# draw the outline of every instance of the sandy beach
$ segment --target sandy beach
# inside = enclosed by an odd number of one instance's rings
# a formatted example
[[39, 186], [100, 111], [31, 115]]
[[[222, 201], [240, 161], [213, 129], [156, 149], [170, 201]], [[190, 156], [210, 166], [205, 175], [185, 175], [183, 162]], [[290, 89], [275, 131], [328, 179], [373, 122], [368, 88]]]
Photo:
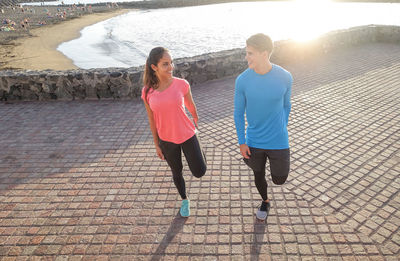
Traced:
[[31, 29], [29, 32], [31, 36], [20, 37], [14, 40], [2, 44], [0, 50], [0, 60], [2, 61], [0, 69], [6, 69], [10, 68], [14, 69], [33, 70], [47, 70], [45, 69], [60, 70], [77, 69], [78, 67], [73, 64], [71, 60], [55, 49], [59, 44], [79, 37], [81, 30], [85, 27], [130, 11], [133, 9], [115, 9], [107, 12], [103, 12], [87, 14], [80, 17], [71, 19], [57, 23]]

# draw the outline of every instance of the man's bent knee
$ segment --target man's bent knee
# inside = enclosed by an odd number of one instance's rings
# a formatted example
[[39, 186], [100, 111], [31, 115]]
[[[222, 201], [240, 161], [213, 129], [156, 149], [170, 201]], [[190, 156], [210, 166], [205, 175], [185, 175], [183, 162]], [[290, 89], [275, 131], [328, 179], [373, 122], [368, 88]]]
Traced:
[[289, 176], [276, 176], [274, 177], [273, 175], [272, 179], [273, 183], [277, 185], [283, 185], [286, 181], [288, 177]]

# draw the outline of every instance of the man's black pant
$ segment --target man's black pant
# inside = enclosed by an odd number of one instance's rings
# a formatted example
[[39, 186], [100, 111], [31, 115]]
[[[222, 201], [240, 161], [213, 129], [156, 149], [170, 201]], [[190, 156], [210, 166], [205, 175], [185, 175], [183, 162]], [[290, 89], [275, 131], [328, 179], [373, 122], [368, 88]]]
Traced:
[[265, 176], [265, 170], [267, 159], [269, 160], [270, 170], [272, 180], [274, 184], [280, 185], [284, 184], [287, 179], [290, 167], [290, 150], [288, 149], [271, 150], [249, 147], [251, 154], [249, 159], [243, 159], [248, 166], [253, 170], [255, 178], [255, 183], [258, 190], [263, 200], [268, 199], [267, 192], [267, 184]]

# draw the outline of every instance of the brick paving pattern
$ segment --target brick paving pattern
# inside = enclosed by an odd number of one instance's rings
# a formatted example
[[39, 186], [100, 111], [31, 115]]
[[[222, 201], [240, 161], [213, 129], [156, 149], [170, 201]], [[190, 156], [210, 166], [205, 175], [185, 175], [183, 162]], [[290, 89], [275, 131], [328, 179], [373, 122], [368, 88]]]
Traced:
[[185, 220], [178, 215], [180, 201], [167, 164], [156, 157], [144, 109], [140, 100], [128, 101], [21, 102], [0, 105], [0, 260], [399, 260], [400, 256], [400, 199], [399, 195], [400, 181], [400, 45], [378, 43], [365, 45], [338, 51], [314, 59], [283, 65], [292, 72], [295, 80], [292, 99], [293, 107], [289, 126], [292, 166], [288, 182], [283, 187], [270, 184], [269, 194], [273, 201], [267, 224], [256, 221], [254, 213], [260, 202], [251, 171], [242, 163], [238, 151], [233, 119], [233, 93], [234, 78], [223, 79], [192, 87], [201, 120], [200, 136], [207, 155], [208, 172], [201, 180], [191, 176], [186, 165], [184, 169], [188, 192], [192, 205], [192, 216]]

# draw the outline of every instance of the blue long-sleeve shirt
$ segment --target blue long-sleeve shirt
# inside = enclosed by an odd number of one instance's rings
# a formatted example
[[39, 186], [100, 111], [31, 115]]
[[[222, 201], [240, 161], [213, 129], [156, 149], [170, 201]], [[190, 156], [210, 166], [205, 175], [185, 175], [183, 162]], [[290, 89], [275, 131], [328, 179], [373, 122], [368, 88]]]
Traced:
[[[291, 104], [290, 99], [293, 79], [290, 73], [278, 65], [272, 64], [272, 69], [267, 73], [263, 75], [258, 74], [252, 69], [247, 69], [237, 77], [235, 84], [234, 111], [234, 118], [239, 144], [247, 144], [248, 146], [263, 149], [285, 149], [289, 148], [288, 133], [287, 128]], [[245, 113], [247, 121], [247, 129], [245, 129]]]

